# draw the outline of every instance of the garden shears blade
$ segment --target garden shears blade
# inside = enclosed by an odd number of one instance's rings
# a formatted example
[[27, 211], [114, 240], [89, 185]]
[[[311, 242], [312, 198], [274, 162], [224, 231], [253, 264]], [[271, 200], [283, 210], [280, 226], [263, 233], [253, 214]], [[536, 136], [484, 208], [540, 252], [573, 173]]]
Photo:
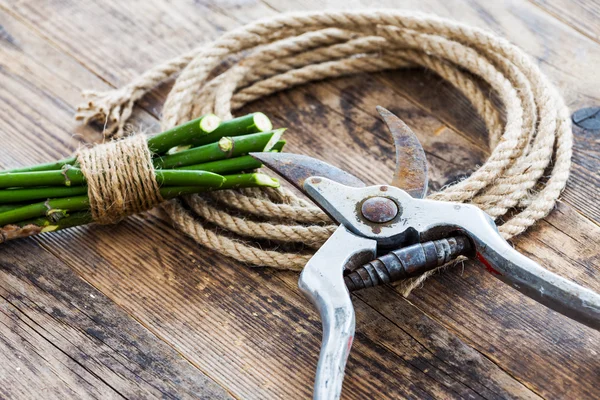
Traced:
[[[415, 245], [460, 235], [469, 243], [469, 256], [476, 258], [496, 277], [533, 299], [575, 320], [600, 331], [600, 295], [545, 269], [532, 260], [516, 251], [500, 234], [492, 218], [474, 205], [423, 199], [427, 189], [427, 165], [424, 152], [417, 138], [408, 127], [389, 111], [378, 108], [394, 139], [397, 158], [396, 170], [392, 182], [400, 186], [388, 185], [365, 186], [361, 180], [344, 171], [311, 157], [282, 153], [251, 153], [255, 157], [301, 190], [340, 225], [334, 233], [306, 264], [300, 276], [299, 287], [320, 312], [323, 329], [323, 338], [314, 386], [314, 399], [338, 399], [341, 392], [345, 366], [354, 335], [355, 317], [350, 296], [344, 281], [344, 271], [351, 271], [372, 260], [378, 255]], [[429, 246], [433, 253], [426, 256], [444, 260], [444, 250]]]
[[425, 153], [418, 139], [411, 129], [398, 117], [383, 107], [377, 106], [377, 110], [387, 125], [393, 139], [395, 145], [396, 159], [396, 168], [392, 178], [391, 185], [402, 189], [415, 198], [424, 198], [427, 192], [428, 178], [428, 166]]

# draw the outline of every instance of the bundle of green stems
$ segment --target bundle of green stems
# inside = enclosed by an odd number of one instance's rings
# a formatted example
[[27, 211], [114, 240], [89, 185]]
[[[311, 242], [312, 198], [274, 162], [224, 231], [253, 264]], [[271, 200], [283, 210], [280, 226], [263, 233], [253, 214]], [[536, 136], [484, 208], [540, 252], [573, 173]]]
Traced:
[[[178, 196], [214, 190], [248, 187], [279, 187], [277, 179], [253, 171], [262, 165], [247, 153], [269, 151], [281, 151], [286, 141], [280, 140], [285, 129], [273, 129], [271, 121], [262, 113], [253, 113], [224, 122], [212, 114], [206, 115], [148, 138], [148, 146], [153, 155], [153, 163], [162, 198], [168, 200]], [[11, 232], [24, 228], [33, 233], [53, 231], [93, 222], [89, 207], [86, 181], [75, 156], [58, 161], [8, 170], [0, 171], [0, 242], [11, 238]], [[12, 235], [19, 238], [24, 235]]]

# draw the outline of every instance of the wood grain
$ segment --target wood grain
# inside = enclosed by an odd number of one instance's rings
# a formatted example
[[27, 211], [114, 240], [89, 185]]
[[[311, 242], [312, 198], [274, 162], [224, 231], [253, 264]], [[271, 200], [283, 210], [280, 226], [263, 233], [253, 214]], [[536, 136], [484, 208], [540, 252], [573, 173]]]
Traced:
[[[296, 274], [248, 268], [203, 249], [171, 228], [160, 214], [135, 217], [114, 227], [90, 226], [19, 242], [0, 250], [22, 255], [1, 271], [0, 290], [6, 302], [0, 322], [7, 383], [19, 379], [27, 383], [1, 393], [6, 397], [33, 397], [46, 384], [53, 397], [149, 397], [164, 394], [195, 397], [228, 396], [218, 386], [237, 398], [309, 398], [320, 339], [320, 322], [296, 287]], [[435, 277], [405, 300], [392, 286], [356, 294], [357, 338], [349, 363], [343, 398], [597, 398], [600, 335], [536, 304], [484, 273], [478, 266], [470, 263]], [[5, 143], [0, 164], [7, 167], [64, 156], [82, 143], [100, 139], [97, 131], [71, 122], [81, 89], [120, 87], [146, 69], [244, 23], [282, 11], [321, 8], [319, 1], [213, 2], [104, 1], [27, 1], [3, 5], [0, 35], [0, 101], [0, 140]], [[431, 189], [435, 190], [472, 172], [488, 156], [485, 129], [464, 98], [434, 75], [416, 69], [338, 79], [296, 88], [249, 105], [244, 111], [263, 110], [280, 126], [288, 126], [289, 151], [315, 155], [342, 167], [370, 182], [388, 181], [393, 165], [391, 142], [373, 107], [378, 104], [389, 108], [410, 123], [425, 146], [431, 167]], [[536, 5], [523, 2], [505, 2], [417, 0], [401, 2], [402, 7], [434, 12], [492, 30], [511, 39], [535, 57], [575, 109], [598, 101], [599, 75], [588, 73], [599, 61], [598, 44]], [[572, 179], [557, 210], [517, 241], [518, 249], [554, 271], [599, 291], [600, 206], [598, 202], [598, 140], [589, 132], [577, 131]], [[132, 123], [155, 129], [168, 84], [146, 98]], [[91, 289], [108, 314], [130, 321], [106, 326], [101, 320], [81, 318], [81, 305], [89, 303], [85, 290]], [[94, 287], [62, 284], [38, 260], [45, 260], [66, 274], [63, 263]], [[45, 286], [27, 291], [27, 298], [13, 299], [24, 271], [34, 268]], [[136, 350], [148, 343], [158, 349], [151, 364], [138, 363]], [[46, 311], [56, 303], [65, 315], [58, 326]], [[93, 337], [85, 329], [99, 330], [121, 345]], [[18, 358], [22, 353], [30, 360], [44, 359], [40, 366], [28, 367]], [[365, 3], [344, 1], [344, 8], [363, 7]], [[64, 298], [80, 307], [63, 311]], [[398, 2], [384, 1], [379, 6], [399, 7]], [[60, 288], [63, 298], [46, 292]], [[178, 368], [164, 368], [176, 359]]]
[[5, 397], [36, 398], [43, 387], [48, 398], [195, 398], [200, 392], [205, 398], [218, 399], [232, 398], [228, 394], [170, 347], [121, 310], [100, 292], [83, 281], [59, 260], [28, 239], [10, 243], [0, 249], [0, 356], [0, 389]]
[[530, 0], [535, 4], [554, 17], [580, 33], [593, 39], [598, 42], [600, 41], [600, 28], [597, 23], [598, 18], [600, 15], [600, 6], [597, 2], [593, 2], [582, 0]]
[[[85, 276], [94, 276], [94, 283], [101, 291], [107, 291], [150, 329], [165, 337], [205, 371], [213, 371], [233, 393], [243, 398], [276, 398], [308, 397], [320, 339], [320, 322], [295, 286], [296, 274], [282, 274], [267, 270], [258, 272], [227, 263], [218, 256], [199, 250], [190, 240], [182, 243], [167, 225], [155, 220], [151, 230], [163, 230], [163, 240], [160, 247], [140, 238], [138, 231], [143, 222], [133, 219], [111, 231], [111, 238], [105, 238], [101, 226], [72, 230], [68, 236], [58, 235], [47, 236], [50, 251], [67, 243], [76, 246], [94, 257], [88, 264], [78, 266], [78, 271]], [[454, 337], [440, 338], [438, 343], [422, 344], [404, 331], [400, 322], [392, 323], [364, 303], [359, 305], [358, 323], [361, 327], [350, 361], [345, 389], [346, 398], [371, 398], [377, 395], [382, 382], [393, 383], [386, 394], [393, 398], [419, 397], [452, 398], [463, 396], [480, 398], [479, 391], [491, 393], [498, 397], [534, 397], [528, 389]], [[434, 359], [430, 353], [439, 354], [450, 347], [470, 354], [478, 374], [463, 374], [457, 358], [453, 367]], [[124, 260], [122, 250], [113, 248], [112, 240], [130, 243], [136, 250], [128, 253], [129, 261]], [[423, 329], [440, 330], [438, 325], [412, 307], [415, 314], [421, 314]], [[74, 266], [76, 257], [67, 255], [65, 261]], [[478, 381], [493, 381], [492, 388], [485, 387]], [[387, 332], [389, 339], [381, 343], [381, 331]], [[154, 232], [145, 229], [145, 234], [155, 236]], [[152, 295], [159, 289], [163, 296]], [[405, 306], [410, 304], [396, 296]]]

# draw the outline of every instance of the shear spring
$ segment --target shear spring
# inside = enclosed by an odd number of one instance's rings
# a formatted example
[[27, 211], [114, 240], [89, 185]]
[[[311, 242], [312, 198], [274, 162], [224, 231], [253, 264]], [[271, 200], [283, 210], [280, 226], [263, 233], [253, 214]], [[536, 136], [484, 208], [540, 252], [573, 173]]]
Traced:
[[470, 242], [464, 235], [450, 238], [420, 243], [393, 251], [374, 260], [354, 270], [343, 278], [349, 291], [355, 291], [416, 276], [446, 263], [462, 255], [467, 255], [472, 252], [472, 247]]

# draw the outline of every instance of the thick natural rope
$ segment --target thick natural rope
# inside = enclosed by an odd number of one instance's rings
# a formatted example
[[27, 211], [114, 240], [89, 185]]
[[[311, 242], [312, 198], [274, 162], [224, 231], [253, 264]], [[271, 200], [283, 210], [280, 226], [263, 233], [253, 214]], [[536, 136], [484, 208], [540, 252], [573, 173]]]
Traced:
[[[486, 31], [434, 16], [394, 10], [302, 13], [281, 15], [253, 23], [225, 34], [217, 40], [147, 72], [122, 89], [105, 93], [88, 93], [90, 101], [78, 114], [83, 120], [104, 120], [108, 134], [120, 135], [136, 101], [147, 92], [176, 73], [181, 72], [165, 103], [162, 125], [166, 129], [207, 112], [215, 112], [223, 118], [231, 118], [231, 112], [250, 102], [284, 89], [317, 80], [357, 73], [419, 66], [432, 70], [455, 87], [470, 101], [488, 128], [491, 155], [485, 164], [468, 178], [431, 195], [433, 199], [474, 203], [502, 223], [499, 228], [502, 235], [507, 239], [519, 234], [551, 211], [566, 182], [570, 165], [572, 138], [570, 121], [564, 101], [531, 59], [516, 46]], [[322, 212], [286, 190], [274, 191], [219, 191], [202, 197], [194, 196], [186, 198], [187, 208], [181, 202], [170, 202], [165, 208], [177, 226], [200, 243], [243, 262], [289, 269], [300, 269], [311, 254], [263, 249], [241, 239], [258, 238], [281, 242], [321, 243], [334, 228]], [[430, 273], [406, 283], [405, 294], [423, 282]], [[497, 110], [487, 95], [491, 90], [504, 106], [502, 111]], [[230, 66], [215, 76], [214, 69], [226, 60]]]
[[187, 196], [185, 200], [192, 210], [199, 216], [214, 223], [220, 227], [242, 236], [286, 242], [298, 242], [306, 244], [308, 246], [317, 248], [321, 246], [333, 232], [335, 229], [332, 225], [326, 226], [314, 225], [308, 226], [296, 225], [278, 224], [270, 222], [250, 222], [246, 219], [237, 216], [233, 216], [227, 212], [210, 204], [203, 198], [199, 196]]
[[94, 221], [103, 224], [115, 223], [127, 216], [151, 209], [165, 200], [161, 197], [152, 162], [152, 155], [148, 147], [146, 138], [142, 135], [136, 135], [126, 139], [114, 141], [79, 151], [77, 157], [81, 170], [87, 181], [91, 213]]

